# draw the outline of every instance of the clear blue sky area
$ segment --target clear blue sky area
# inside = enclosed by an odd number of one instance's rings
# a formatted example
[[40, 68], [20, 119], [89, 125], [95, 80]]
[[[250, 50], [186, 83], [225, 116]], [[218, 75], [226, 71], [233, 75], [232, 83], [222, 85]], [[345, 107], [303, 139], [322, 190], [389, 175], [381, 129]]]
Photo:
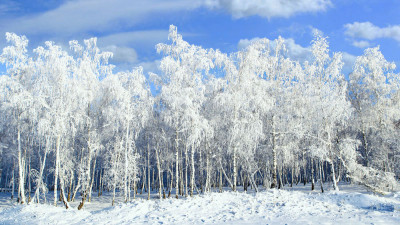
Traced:
[[[400, 1], [395, 0], [231, 0], [114, 0], [1, 0], [0, 4], [0, 34], [7, 32], [14, 32], [20, 35], [26, 35], [30, 41], [30, 49], [35, 48], [49, 39], [66, 48], [69, 40], [81, 40], [94, 36], [98, 37], [98, 44], [102, 50], [113, 51], [115, 56], [112, 63], [117, 65], [119, 69], [129, 69], [140, 64], [147, 71], [157, 71], [157, 61], [162, 57], [156, 53], [155, 44], [166, 41], [170, 23], [176, 25], [187, 42], [209, 48], [217, 48], [224, 52], [233, 52], [244, 47], [254, 38], [276, 39], [279, 35], [286, 39], [289, 51], [295, 52], [295, 58], [301, 61], [306, 60], [310, 43], [313, 37], [312, 32], [315, 28], [322, 31], [324, 35], [329, 37], [331, 51], [340, 51], [344, 53], [345, 71], [349, 72], [356, 56], [361, 55], [365, 48], [379, 46], [387, 60], [400, 64], [399, 48], [400, 40]], [[4, 36], [0, 40], [0, 49], [7, 45]], [[4, 71], [4, 66], [0, 66], [0, 71]]]

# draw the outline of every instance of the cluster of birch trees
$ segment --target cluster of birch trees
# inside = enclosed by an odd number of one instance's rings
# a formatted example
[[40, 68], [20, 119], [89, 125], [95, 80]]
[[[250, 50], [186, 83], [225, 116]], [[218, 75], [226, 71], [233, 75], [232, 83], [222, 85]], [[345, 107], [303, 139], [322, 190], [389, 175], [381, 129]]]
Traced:
[[169, 44], [157, 44], [156, 49], [162, 56], [159, 74], [143, 74], [142, 68], [135, 68], [131, 71], [114, 73], [114, 66], [108, 63], [112, 53], [101, 51], [96, 44], [96, 38], [85, 40], [83, 46], [76, 41], [69, 42], [70, 49], [64, 49], [50, 41], [28, 53], [28, 38], [10, 33], [5, 34], [9, 44], [0, 54], [0, 62], [6, 65], [6, 73], [0, 76], [0, 152], [1, 166], [0, 187], [4, 190], [16, 191], [18, 201], [22, 203], [46, 201], [46, 195], [50, 190], [54, 192], [53, 205], [60, 201], [68, 208], [71, 201], [79, 201], [79, 210], [92, 198], [93, 191], [99, 196], [106, 190], [113, 194], [113, 205], [116, 195], [122, 195], [126, 203], [141, 193], [154, 191], [159, 198], [186, 196], [229, 187], [234, 191], [240, 186], [258, 191], [260, 187], [274, 188], [301, 183], [319, 184], [322, 192], [326, 181], [338, 191], [338, 181], [357, 182], [377, 192], [390, 191], [398, 188], [400, 169], [400, 107], [399, 76], [394, 72], [396, 64], [386, 61], [378, 47], [366, 49], [362, 56], [357, 57], [352, 73], [346, 77], [342, 71], [342, 53], [330, 53], [327, 39], [317, 33], [312, 43], [313, 60], [303, 63], [289, 59], [283, 38], [272, 41], [265, 39], [255, 41], [243, 50], [230, 54], [189, 44], [183, 40], [176, 27], [170, 26]]

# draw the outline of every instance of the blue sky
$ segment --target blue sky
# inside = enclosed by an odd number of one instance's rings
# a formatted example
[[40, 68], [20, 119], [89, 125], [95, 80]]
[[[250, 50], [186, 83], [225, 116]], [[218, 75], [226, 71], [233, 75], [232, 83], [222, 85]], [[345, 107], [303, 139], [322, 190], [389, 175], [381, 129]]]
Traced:
[[[309, 55], [309, 46], [312, 39], [312, 29], [319, 29], [329, 39], [331, 51], [343, 51], [346, 66], [345, 71], [349, 71], [355, 56], [361, 55], [365, 48], [379, 45], [386, 59], [400, 65], [400, 15], [400, 1], [396, 0], [141, 0], [0, 0], [0, 34], [7, 32], [14, 32], [20, 35], [26, 35], [30, 41], [30, 47], [35, 48], [49, 39], [67, 48], [69, 40], [81, 40], [94, 36], [98, 37], [98, 45], [104, 50], [113, 51], [115, 56], [112, 62], [122, 69], [128, 69], [141, 64], [146, 71], [156, 71], [157, 61], [162, 57], [155, 52], [155, 43], [166, 42], [170, 23], [176, 25], [187, 42], [208, 48], [217, 48], [224, 52], [233, 52], [248, 45], [252, 39], [261, 38], [276, 39], [279, 35], [286, 39], [290, 56], [301, 61], [306, 60]], [[6, 46], [4, 35], [0, 40], [0, 48]]]

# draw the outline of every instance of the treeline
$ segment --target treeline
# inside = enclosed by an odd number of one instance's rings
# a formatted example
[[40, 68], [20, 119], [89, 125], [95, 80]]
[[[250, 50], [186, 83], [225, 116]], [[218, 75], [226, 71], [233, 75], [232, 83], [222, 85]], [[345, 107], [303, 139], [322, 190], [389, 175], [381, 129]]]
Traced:
[[313, 190], [317, 179], [323, 192], [323, 182], [330, 181], [338, 191], [338, 181], [343, 180], [360, 183], [377, 192], [391, 191], [399, 188], [400, 148], [399, 76], [394, 72], [395, 64], [386, 61], [378, 47], [366, 49], [363, 55], [358, 57], [347, 79], [342, 72], [342, 53], [330, 53], [327, 39], [316, 33], [311, 46], [313, 61], [302, 63], [289, 59], [283, 38], [272, 41], [264, 39], [253, 42], [245, 49], [229, 55], [213, 49], [205, 49], [185, 42], [175, 27], [171, 25], [168, 44], [157, 44], [157, 51], [163, 56], [160, 67], [161, 73], [144, 75], [141, 67], [128, 72], [113, 73], [114, 66], [108, 63], [112, 53], [102, 51], [96, 46], [96, 38], [85, 40], [83, 45], [71, 40], [69, 50], [64, 50], [50, 41], [28, 53], [26, 37], [7, 33], [8, 46], [3, 49], [0, 60], [7, 68], [6, 74], [0, 76], [0, 111], [1, 187], [18, 191], [17, 198], [20, 203], [46, 201], [45, 194], [54, 189], [54, 206], [60, 199], [68, 209], [70, 201], [80, 200], [80, 210], [96, 190], [99, 196], [105, 189], [113, 193], [120, 192], [128, 202], [140, 191], [157, 190], [159, 198], [207, 192], [213, 188], [231, 187], [234, 192], [239, 184], [246, 190], [249, 186], [257, 191], [260, 185], [269, 188], [279, 188], [286, 184], [311, 183]]

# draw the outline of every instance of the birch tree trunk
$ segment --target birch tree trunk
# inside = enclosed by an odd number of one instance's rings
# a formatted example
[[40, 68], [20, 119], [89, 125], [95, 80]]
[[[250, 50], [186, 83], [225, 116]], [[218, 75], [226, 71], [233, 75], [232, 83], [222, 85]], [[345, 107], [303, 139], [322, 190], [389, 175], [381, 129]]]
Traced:
[[175, 170], [176, 174], [175, 173], [176, 181], [176, 191], [175, 189], [176, 194], [176, 198], [178, 199], [179, 191], [179, 148], [178, 143], [179, 145], [178, 141], [179, 143], [178, 136], [178, 131], [176, 131], [176, 135], [175, 142], [176, 143], [175, 148], [176, 171]]
[[219, 192], [222, 193], [222, 173], [220, 168], [219, 171]]
[[150, 183], [150, 147], [148, 142], [147, 145], [147, 177], [148, 185], [147, 190], [148, 188], [148, 194], [147, 199], [150, 200], [150, 190], [151, 192]]
[[[38, 182], [36, 188], [35, 193], [33, 198], [36, 199], [36, 202], [39, 203], [40, 193], [40, 189], [42, 186], [43, 173], [44, 171], [47, 155], [48, 150], [47, 146], [46, 146], [43, 158], [43, 163], [42, 161], [39, 173]], [[49, 145], [48, 142], [50, 140], [47, 140], [47, 144], [45, 145]]]
[[56, 147], [56, 157], [55, 174], [54, 191], [54, 201], [53, 203], [55, 207], [57, 204], [57, 183], [59, 171], [59, 163], [60, 157], [59, 153], [60, 149], [60, 135], [57, 136]]
[[311, 190], [314, 190], [314, 169], [313, 160], [311, 157], [311, 181], [312, 183]]
[[227, 175], [225, 171], [222, 166], [222, 162], [220, 162], [220, 168], [223, 173], [224, 176], [231, 188], [233, 191], [234, 187], [233, 184]]
[[332, 160], [329, 162], [331, 166], [332, 176], [333, 187], [335, 191], [339, 191], [339, 189], [337, 183], [335, 172], [335, 169], [333, 161]]
[[365, 161], [364, 165], [367, 167], [369, 167], [369, 147], [368, 143], [367, 136], [364, 126], [364, 124], [365, 123], [361, 122], [362, 130], [363, 144], [365, 155]]
[[188, 167], [189, 169], [188, 164], [188, 152], [187, 145], [185, 145], [185, 197], [189, 196], [188, 195]]
[[65, 196], [64, 189], [65, 189], [64, 186], [64, 180], [62, 179], [60, 179], [60, 193], [62, 197], [62, 200], [67, 210], [70, 207], [68, 202]]
[[205, 191], [208, 192], [211, 190], [211, 186], [210, 181], [211, 177], [210, 170], [210, 161], [209, 156], [210, 158], [207, 146], [206, 147], [206, 180]]
[[237, 159], [236, 152], [236, 148], [234, 145], [233, 150], [233, 181], [232, 190], [235, 191], [236, 191], [237, 177], [237, 161], [236, 157]]
[[161, 175], [161, 168], [159, 156], [158, 150], [156, 148], [156, 152], [157, 168], [158, 172], [159, 188], [159, 199], [161, 199], [162, 184]]
[[324, 193], [323, 184], [323, 179], [322, 166], [320, 162], [319, 164], [320, 178], [320, 182], [321, 192]]
[[[201, 192], [203, 193], [203, 171], [202, 156], [202, 151], [199, 151], [199, 167], [198, 165], [199, 171], [199, 183]], [[196, 189], [197, 191], [197, 188], [195, 185]], [[194, 150], [193, 151], [194, 153]]]
[[95, 157], [93, 165], [93, 167], [91, 179], [89, 190], [89, 195], [88, 202], [91, 202], [92, 189], [94, 180], [95, 176], [94, 178], [95, 173], [96, 161], [96, 157]]
[[70, 202], [71, 200], [71, 194], [73, 186], [74, 178], [74, 172], [75, 171], [71, 170], [71, 176], [69, 184], [68, 193], [67, 201]]
[[[82, 173], [83, 173], [81, 170], [78, 176], [78, 179], [77, 184], [74, 190], [71, 201], [74, 201], [76, 196], [77, 191], [78, 191], [81, 186]], [[80, 163], [82, 169], [83, 163], [83, 149], [82, 147], [81, 154], [81, 161]]]
[[25, 198], [24, 179], [25, 181], [24, 176], [23, 170], [24, 170], [22, 155], [21, 144], [21, 139], [20, 134], [21, 132], [20, 127], [20, 123], [19, 121], [20, 119], [18, 115], [18, 132], [17, 136], [18, 146], [18, 157], [19, 177], [18, 179], [19, 183], [18, 194], [20, 197], [20, 203], [22, 204], [26, 202]]
[[[31, 169], [31, 159], [29, 156], [28, 169], [28, 203], [32, 202], [31, 201], [31, 171], [30, 173]], [[1, 177], [1, 173], [0, 175]]]
[[13, 163], [12, 176], [12, 188], [11, 199], [15, 198], [14, 197], [15, 189], [15, 162], [13, 159]]
[[190, 196], [194, 196], [193, 195], [195, 184], [195, 170], [194, 153], [194, 147], [192, 144], [191, 149], [191, 175], [190, 179], [191, 177], [190, 188]]
[[276, 144], [276, 138], [275, 125], [274, 116], [272, 116], [272, 143], [273, 167], [271, 173], [272, 171], [272, 179], [271, 188], [275, 188], [277, 185], [277, 161]]
[[124, 201], [127, 202], [128, 200], [128, 195], [127, 197], [128, 189], [128, 158], [129, 134], [129, 126], [130, 124], [128, 120], [127, 124], [126, 133], [126, 144], [124, 154], [125, 161], [124, 174]]

